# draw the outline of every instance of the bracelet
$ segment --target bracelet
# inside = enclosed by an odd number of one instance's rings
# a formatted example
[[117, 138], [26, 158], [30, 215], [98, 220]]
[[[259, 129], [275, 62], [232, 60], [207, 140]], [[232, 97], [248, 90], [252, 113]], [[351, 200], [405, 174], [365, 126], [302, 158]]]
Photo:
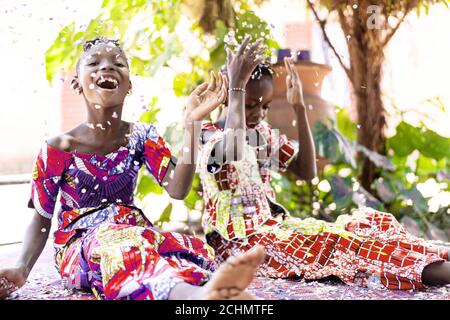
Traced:
[[238, 87], [234, 88], [232, 88], [228, 89], [229, 94], [231, 92], [241, 92], [246, 93], [246, 90], [242, 88]]

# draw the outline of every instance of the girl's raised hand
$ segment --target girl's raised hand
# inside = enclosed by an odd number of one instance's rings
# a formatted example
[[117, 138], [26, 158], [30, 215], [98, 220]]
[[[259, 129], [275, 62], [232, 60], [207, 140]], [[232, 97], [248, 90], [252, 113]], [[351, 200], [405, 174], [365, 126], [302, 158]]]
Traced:
[[221, 104], [225, 102], [227, 94], [228, 82], [225, 76], [219, 72], [217, 76], [211, 71], [210, 83], [203, 83], [194, 90], [187, 99], [186, 104], [184, 117], [186, 122], [189, 123], [196, 121], [201, 121]]
[[257, 40], [256, 42], [247, 49], [251, 36], [247, 34], [245, 38], [234, 54], [229, 48], [226, 49], [227, 55], [227, 68], [228, 78], [230, 82], [230, 87], [234, 88], [238, 87], [244, 89], [253, 71], [260, 62], [264, 61], [267, 57], [264, 53], [266, 47], [261, 45], [262, 43], [262, 39]]
[[284, 61], [287, 73], [286, 81], [287, 93], [287, 99], [289, 103], [295, 106], [304, 106], [303, 94], [301, 81], [293, 62], [292, 57], [285, 57]]

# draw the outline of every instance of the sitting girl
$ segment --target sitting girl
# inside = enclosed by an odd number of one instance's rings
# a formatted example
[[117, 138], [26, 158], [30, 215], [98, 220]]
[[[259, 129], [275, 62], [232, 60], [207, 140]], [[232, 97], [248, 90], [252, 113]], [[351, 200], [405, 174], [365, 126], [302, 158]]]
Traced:
[[[391, 214], [367, 208], [360, 208], [339, 217], [334, 224], [312, 218], [302, 219], [292, 217], [275, 199], [275, 193], [270, 184], [271, 170], [276, 166], [282, 170], [290, 170], [302, 179], [311, 180], [316, 174], [315, 153], [311, 132], [308, 124], [300, 79], [290, 58], [284, 59], [287, 72], [287, 99], [294, 109], [296, 117], [292, 123], [297, 127], [301, 153], [297, 152], [298, 144], [279, 134], [264, 121], [273, 93], [272, 75], [268, 65], [261, 64], [253, 71], [240, 78], [233, 77], [236, 70], [249, 68], [244, 64], [238, 63], [246, 52], [238, 51], [234, 54], [228, 50], [227, 71], [230, 83], [227, 107], [216, 122], [204, 124], [199, 167], [206, 209], [202, 221], [208, 243], [215, 249], [217, 262], [223, 262], [230, 256], [240, 254], [259, 244], [266, 248], [266, 260], [257, 270], [258, 275], [278, 278], [299, 277], [306, 279], [319, 279], [331, 276], [337, 276], [346, 283], [364, 286], [368, 284], [393, 289], [417, 289], [429, 285], [450, 284], [450, 266], [448, 249], [410, 235]], [[290, 123], [294, 119], [285, 119]]]
[[77, 76], [72, 83], [73, 89], [84, 97], [87, 108], [87, 120], [65, 134], [46, 141], [39, 153], [34, 168], [29, 206], [36, 210], [26, 234], [22, 250], [15, 267], [0, 269], [0, 299], [25, 284], [27, 277], [43, 249], [48, 238], [58, 194], [61, 207], [57, 215], [58, 226], [54, 239], [56, 265], [66, 288], [89, 288], [100, 299], [254, 299], [252, 295], [245, 290], [252, 280], [256, 269], [265, 256], [262, 248], [232, 259], [214, 273], [213, 251], [198, 238], [156, 229], [140, 210], [133, 206], [133, 195], [138, 171], [143, 164], [173, 198], [183, 199], [189, 191], [195, 170], [194, 153], [186, 151], [199, 140], [199, 122], [225, 99], [227, 82], [221, 75], [196, 88], [187, 101], [184, 117], [185, 121], [183, 154], [176, 164], [171, 152], [153, 125], [138, 123], [133, 124], [121, 120], [124, 99], [131, 90], [130, 73], [125, 54], [116, 41], [103, 38], [85, 42], [84, 51], [77, 64]]

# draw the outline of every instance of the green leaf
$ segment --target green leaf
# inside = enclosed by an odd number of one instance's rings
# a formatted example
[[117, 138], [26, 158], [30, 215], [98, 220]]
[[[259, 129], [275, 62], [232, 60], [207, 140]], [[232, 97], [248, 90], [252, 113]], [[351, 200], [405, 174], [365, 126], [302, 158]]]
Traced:
[[431, 130], [426, 130], [423, 134], [424, 143], [420, 146], [419, 150], [422, 154], [426, 156], [434, 159], [439, 160], [445, 157], [446, 158], [450, 159], [450, 139], [443, 137]]
[[417, 189], [414, 185], [410, 188], [406, 189], [398, 195], [402, 199], [408, 200], [408, 199], [412, 201], [413, 205], [413, 210], [419, 213], [427, 213], [428, 211], [428, 205], [427, 201], [423, 196]]
[[141, 177], [136, 190], [137, 197], [141, 200], [142, 200], [146, 197], [145, 196], [151, 193], [156, 194], [163, 194], [163, 188], [155, 181], [153, 177], [149, 176], [150, 175], [143, 174]]
[[379, 197], [386, 203], [392, 202], [396, 197], [391, 181], [382, 179], [384, 180], [375, 180], [374, 185], [375, 183], [375, 188]]
[[349, 139], [353, 141], [355, 141], [357, 137], [356, 134], [357, 131], [356, 124], [350, 120], [350, 118], [346, 110], [335, 107], [338, 111], [336, 114], [336, 117], [337, 127], [340, 132]]
[[56, 74], [63, 69], [67, 72], [71, 70], [75, 65], [81, 50], [81, 46], [74, 48], [74, 44], [81, 39], [82, 33], [75, 31], [75, 21], [61, 29], [61, 30], [50, 48], [46, 52], [45, 56], [46, 66], [46, 77], [50, 84]]
[[369, 160], [373, 162], [377, 167], [382, 168], [388, 170], [395, 170], [396, 166], [386, 157], [376, 152], [372, 151], [361, 145], [357, 144], [356, 146], [356, 150], [361, 152], [367, 156]]
[[331, 182], [333, 198], [336, 205], [337, 210], [344, 208], [348, 208], [352, 203], [352, 196], [353, 194], [351, 182], [347, 179], [344, 179], [338, 176], [333, 176]]
[[420, 129], [402, 121], [396, 128], [397, 134], [387, 140], [388, 149], [389, 148], [393, 149], [395, 154], [398, 156], [405, 157], [409, 155], [413, 151], [420, 148], [424, 143], [425, 141]]
[[165, 222], [170, 222], [171, 220], [171, 216], [173, 205], [172, 203], [169, 203], [162, 213], [160, 217], [155, 223], [156, 224], [162, 224]]

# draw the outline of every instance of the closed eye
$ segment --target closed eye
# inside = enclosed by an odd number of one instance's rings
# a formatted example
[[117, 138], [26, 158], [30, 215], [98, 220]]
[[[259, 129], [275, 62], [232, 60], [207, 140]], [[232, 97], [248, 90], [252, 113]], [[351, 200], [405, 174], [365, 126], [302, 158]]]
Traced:
[[125, 65], [121, 63], [116, 63], [116, 66], [121, 67], [125, 67]]

